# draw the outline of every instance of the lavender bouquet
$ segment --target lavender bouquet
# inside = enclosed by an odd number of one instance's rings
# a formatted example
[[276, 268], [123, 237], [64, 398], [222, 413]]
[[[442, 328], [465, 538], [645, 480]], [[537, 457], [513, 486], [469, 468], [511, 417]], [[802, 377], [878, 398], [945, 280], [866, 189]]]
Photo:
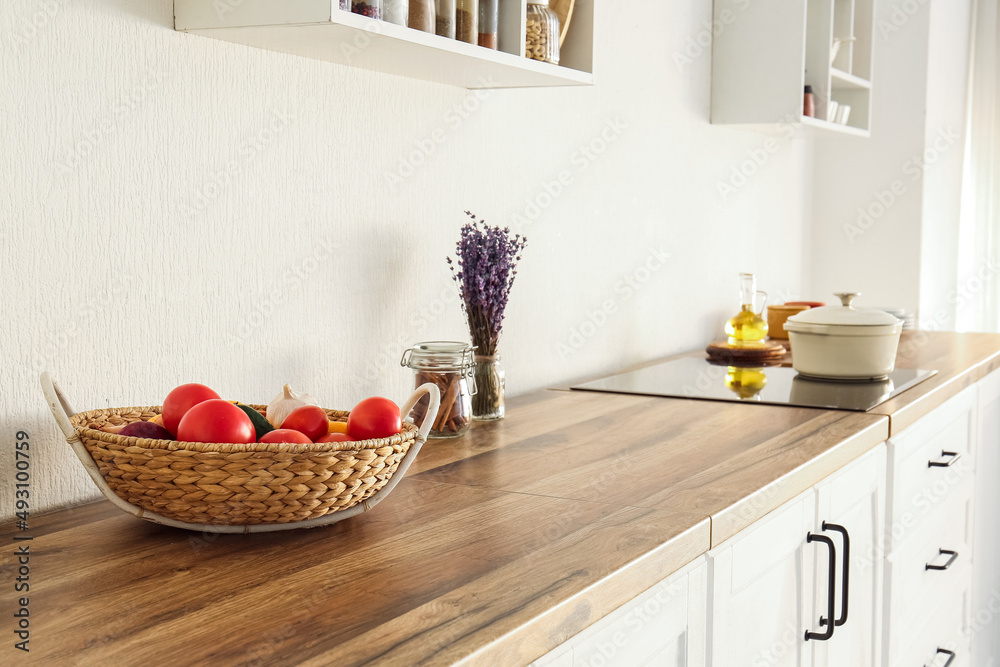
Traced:
[[477, 419], [498, 419], [503, 417], [503, 375], [497, 363], [496, 354], [510, 291], [517, 274], [516, 266], [527, 239], [518, 234], [512, 237], [509, 229], [489, 226], [470, 212], [465, 212], [473, 220], [462, 227], [460, 240], [457, 244], [457, 260], [446, 258], [454, 279], [458, 285], [473, 344], [476, 348], [476, 374], [477, 393], [473, 397], [473, 417]]

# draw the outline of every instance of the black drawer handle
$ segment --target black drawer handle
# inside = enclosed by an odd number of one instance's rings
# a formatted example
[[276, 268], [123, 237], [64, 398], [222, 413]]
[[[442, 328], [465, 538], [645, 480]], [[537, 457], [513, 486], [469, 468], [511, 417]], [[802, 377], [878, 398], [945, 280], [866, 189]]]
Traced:
[[937, 570], [941, 571], [949, 569], [959, 555], [957, 551], [939, 549], [939, 555], [948, 555], [949, 557], [947, 561], [944, 565], [933, 565], [929, 563], [925, 565], [925, 570]]
[[[844, 625], [848, 617], [849, 593], [850, 540], [849, 533], [845, 527], [837, 524], [829, 523], [824, 521], [821, 528], [825, 531], [830, 530], [838, 532], [842, 535], [844, 553], [843, 551], [842, 584], [842, 603], [841, 616], [834, 622], [837, 627]], [[825, 619], [821, 619], [821, 625], [825, 624]]]
[[[823, 535], [814, 534], [810, 532], [807, 535], [807, 543], [818, 541], [826, 544], [829, 550], [828, 606], [828, 611], [825, 618], [833, 619], [835, 614], [836, 570], [836, 550], [832, 539]], [[809, 630], [805, 631], [805, 640], [815, 639], [823, 641], [828, 640], [832, 637], [835, 627], [834, 623], [825, 623], [826, 628], [824, 632], [820, 633], [816, 633]]]
[[940, 667], [949, 667], [952, 663], [956, 656], [956, 652], [952, 651], [939, 647], [934, 655], [943, 654], [948, 656], [948, 660]]
[[961, 459], [961, 454], [957, 452], [942, 451], [941, 456], [949, 459], [945, 461], [928, 461], [928, 467], [950, 467]]

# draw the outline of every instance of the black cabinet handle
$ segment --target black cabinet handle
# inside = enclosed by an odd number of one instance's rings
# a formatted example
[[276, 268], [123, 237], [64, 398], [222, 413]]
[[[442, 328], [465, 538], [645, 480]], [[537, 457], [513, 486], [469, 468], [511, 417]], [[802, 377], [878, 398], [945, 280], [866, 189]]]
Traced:
[[[835, 625], [839, 627], [845, 624], [848, 618], [849, 596], [849, 577], [850, 555], [850, 537], [846, 527], [837, 524], [829, 523], [824, 521], [821, 528], [825, 531], [830, 530], [841, 533], [843, 539], [842, 594], [842, 603], [841, 616], [835, 621]], [[820, 623], [823, 624], [822, 618]]]
[[[836, 564], [836, 550], [832, 539], [823, 535], [814, 534], [810, 532], [807, 535], [807, 543], [819, 541], [825, 543], [829, 550], [829, 556], [828, 603], [828, 612], [826, 617], [831, 619], [835, 616]], [[817, 633], [807, 630], [805, 633], [805, 640], [813, 639], [823, 641], [828, 640], [832, 637], [835, 625], [827, 622], [825, 631], [821, 633]]]
[[928, 461], [928, 467], [950, 467], [961, 459], [961, 454], [957, 452], [942, 451], [941, 456], [944, 457], [948, 457], [948, 461]]
[[944, 565], [933, 565], [929, 563], [925, 565], [925, 570], [937, 570], [941, 571], [949, 569], [959, 555], [956, 551], [941, 549], [939, 549], [939, 555], [947, 555], [950, 557]]
[[952, 663], [956, 656], [956, 652], [952, 651], [939, 647], [934, 655], [943, 654], [949, 656], [947, 660], [942, 667], [949, 667]]

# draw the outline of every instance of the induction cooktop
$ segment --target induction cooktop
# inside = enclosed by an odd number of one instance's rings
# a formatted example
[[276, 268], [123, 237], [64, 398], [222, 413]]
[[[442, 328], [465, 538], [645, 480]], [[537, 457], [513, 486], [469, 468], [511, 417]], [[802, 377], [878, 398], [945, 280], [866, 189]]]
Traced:
[[779, 405], [859, 411], [867, 411], [937, 373], [935, 370], [895, 369], [886, 380], [862, 382], [841, 382], [806, 378], [788, 366], [744, 367], [717, 365], [703, 358], [690, 357], [672, 360], [638, 370], [611, 376], [571, 387], [576, 390]]

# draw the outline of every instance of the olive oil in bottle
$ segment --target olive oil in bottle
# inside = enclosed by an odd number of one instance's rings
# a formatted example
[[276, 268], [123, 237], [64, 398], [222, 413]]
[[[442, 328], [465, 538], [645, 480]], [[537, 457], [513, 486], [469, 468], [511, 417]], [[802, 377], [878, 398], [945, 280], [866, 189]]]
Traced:
[[[726, 332], [729, 337], [728, 342], [732, 345], [741, 346], [758, 344], [765, 338], [768, 332], [768, 325], [766, 321], [761, 315], [767, 297], [766, 293], [756, 290], [756, 280], [754, 274], [746, 273], [740, 273], [740, 297], [741, 311], [726, 323]], [[759, 310], [755, 310], [755, 301], [758, 294], [764, 296]]]

